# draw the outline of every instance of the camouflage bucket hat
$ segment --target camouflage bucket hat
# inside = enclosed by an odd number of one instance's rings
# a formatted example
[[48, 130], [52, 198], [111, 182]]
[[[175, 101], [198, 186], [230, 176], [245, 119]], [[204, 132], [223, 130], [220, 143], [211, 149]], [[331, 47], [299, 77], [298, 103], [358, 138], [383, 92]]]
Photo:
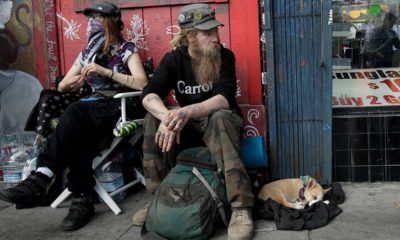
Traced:
[[208, 4], [191, 4], [183, 7], [180, 11], [178, 16], [179, 24], [180, 29], [193, 28], [200, 30], [209, 30], [215, 28], [219, 26], [225, 26], [215, 18], [215, 9], [211, 9]]

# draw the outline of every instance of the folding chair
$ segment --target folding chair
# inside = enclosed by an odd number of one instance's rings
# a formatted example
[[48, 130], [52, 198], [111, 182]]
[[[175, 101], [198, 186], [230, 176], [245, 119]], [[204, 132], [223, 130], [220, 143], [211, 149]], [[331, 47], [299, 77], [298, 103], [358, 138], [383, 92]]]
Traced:
[[[102, 200], [110, 207], [113, 212], [117, 215], [122, 212], [122, 211], [113, 199], [112, 196], [113, 196], [139, 183], [145, 184], [145, 180], [143, 175], [135, 168], [134, 169], [136, 179], [126, 184], [122, 187], [110, 193], [105, 190], [95, 176], [96, 183], [94, 189]], [[94, 159], [92, 165], [93, 170], [100, 166], [121, 141], [125, 137], [118, 136], [118, 131], [114, 130], [114, 135], [116, 135], [113, 140], [109, 148], [105, 149], [98, 154]], [[131, 97], [140, 96], [142, 92], [129, 92], [127, 93], [120, 93], [115, 95], [114, 98], [121, 98], [121, 117], [117, 124], [117, 127], [121, 127], [130, 122], [126, 120], [126, 98]], [[130, 135], [129, 143], [133, 146], [139, 141], [143, 134], [143, 119], [137, 119], [133, 120], [139, 125], [131, 137]], [[52, 208], [56, 208], [60, 204], [68, 197], [73, 194], [66, 188], [51, 205]]]

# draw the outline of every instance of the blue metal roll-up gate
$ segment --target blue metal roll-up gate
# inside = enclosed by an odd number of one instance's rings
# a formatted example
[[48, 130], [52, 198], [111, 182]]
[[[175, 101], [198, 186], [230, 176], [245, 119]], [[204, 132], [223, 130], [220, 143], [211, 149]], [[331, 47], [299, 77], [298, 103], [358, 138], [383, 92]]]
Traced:
[[332, 97], [331, 56], [331, 1], [321, 0], [265, 0], [264, 4], [265, 12], [265, 31], [267, 50], [267, 90], [269, 153], [272, 178], [289, 178], [307, 175], [317, 177], [321, 183], [330, 183], [332, 174], [331, 154], [332, 150], [332, 110], [331, 101]]

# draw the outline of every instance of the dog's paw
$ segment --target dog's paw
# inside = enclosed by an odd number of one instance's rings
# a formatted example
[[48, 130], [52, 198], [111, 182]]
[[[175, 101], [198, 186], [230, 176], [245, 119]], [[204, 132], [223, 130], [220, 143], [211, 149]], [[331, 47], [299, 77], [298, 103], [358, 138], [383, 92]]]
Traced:
[[326, 200], [322, 202], [325, 203], [327, 205], [330, 203], [329, 200]]
[[306, 204], [305, 202], [296, 202], [295, 205], [295, 209], [304, 209]]

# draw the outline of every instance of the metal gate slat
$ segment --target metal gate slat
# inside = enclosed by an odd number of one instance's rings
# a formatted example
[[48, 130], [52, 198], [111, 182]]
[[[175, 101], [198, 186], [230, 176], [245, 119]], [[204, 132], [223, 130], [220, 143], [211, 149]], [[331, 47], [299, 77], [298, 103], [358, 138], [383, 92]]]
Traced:
[[275, 98], [269, 99], [269, 106], [274, 104], [270, 117], [276, 119], [270, 119], [275, 125], [275, 129], [269, 131], [274, 133], [270, 137], [275, 137], [277, 146], [269, 146], [276, 149], [276, 159], [272, 159], [272, 177], [279, 178], [297, 177], [304, 174], [322, 176], [326, 182], [331, 182], [330, 174], [325, 171], [331, 171], [331, 162], [326, 149], [332, 144], [325, 131], [323, 123], [327, 118], [331, 118], [331, 109], [326, 110], [330, 96], [326, 97], [327, 89], [326, 81], [331, 81], [326, 69], [319, 67], [322, 60], [329, 62], [326, 52], [330, 46], [320, 42], [325, 41], [321, 34], [326, 34], [325, 23], [320, 19], [325, 19], [326, 15], [321, 15], [322, 10], [331, 5], [327, 1], [309, 0], [266, 0], [273, 11], [269, 13], [272, 19], [271, 28], [266, 36], [273, 36], [274, 42], [273, 57], [267, 53], [267, 61], [272, 61], [275, 69], [269, 69], [274, 73], [267, 76], [273, 76]]

